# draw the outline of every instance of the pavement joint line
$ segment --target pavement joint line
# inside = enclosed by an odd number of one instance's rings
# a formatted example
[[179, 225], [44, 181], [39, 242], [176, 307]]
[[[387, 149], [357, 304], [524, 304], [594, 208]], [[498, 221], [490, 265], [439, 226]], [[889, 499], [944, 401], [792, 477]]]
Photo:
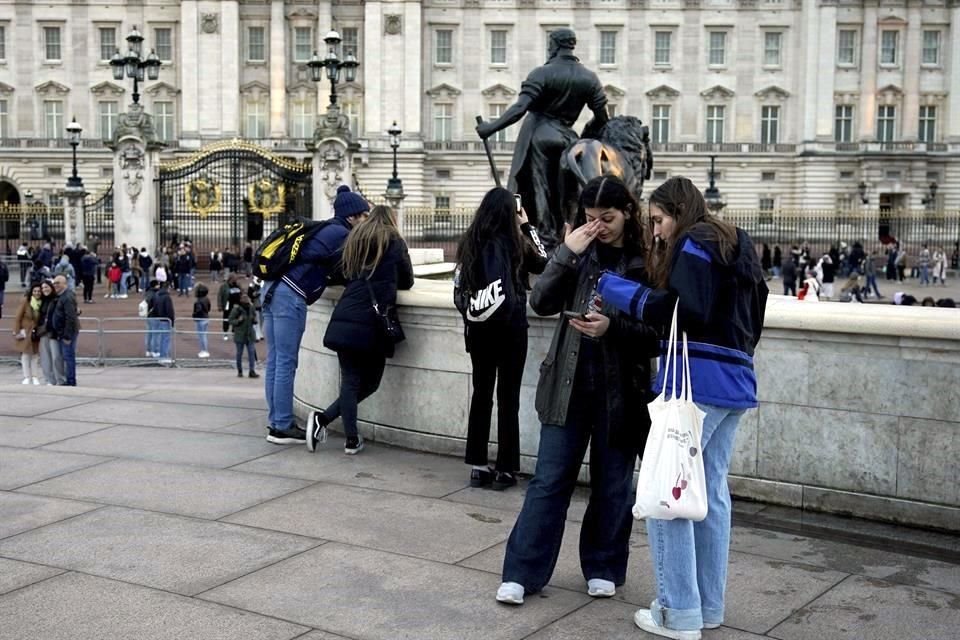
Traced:
[[[597, 599], [590, 597], [586, 602], [552, 620], [543, 624], [540, 627], [521, 637], [519, 640], [526, 640], [550, 627], [550, 626], [575, 614], [594, 603]], [[530, 594], [534, 596], [539, 594]], [[510, 605], [502, 605], [506, 607]]]
[[[53, 567], [48, 565], [37, 565], [49, 569], [55, 569], [59, 571], [58, 573], [52, 575], [21, 586], [1, 594], [0, 595], [0, 599], [5, 598], [17, 592], [32, 586], [37, 585], [52, 579], [57, 578], [70, 573], [71, 571], [57, 567]], [[18, 562], [27, 562], [8, 558], [6, 559]], [[38, 563], [29, 563], [33, 565]]]
[[857, 577], [856, 575], [843, 572], [838, 573], [844, 573], [843, 577], [832, 584], [805, 603], [793, 609], [783, 618], [765, 630], [761, 635], [765, 636], [784, 623], [797, 612], [809, 606], [821, 598], [844, 582], [853, 577]]
[[[247, 572], [242, 575], [233, 577], [226, 581], [191, 595], [188, 597], [198, 598], [210, 602], [215, 602], [202, 597], [206, 593], [225, 586], [258, 572], [295, 558], [319, 548], [330, 543], [330, 540], [317, 539], [312, 539], [317, 542], [314, 546], [284, 558], [279, 559], [275, 561]], [[305, 627], [311, 625], [301, 625]]]
[[[59, 411], [69, 409], [73, 409], [95, 403], [102, 398], [90, 398], [88, 399], [68, 406], [50, 410], [28, 417], [38, 418]], [[73, 396], [62, 396], [65, 397], [75, 397]], [[25, 416], [17, 416], [21, 418]]]
[[[62, 523], [84, 515], [92, 514], [103, 509], [110, 505], [103, 505], [82, 513], [76, 514], [26, 530], [6, 536], [0, 537], [0, 541], [7, 541], [21, 535], [32, 533], [50, 526]], [[70, 572], [70, 569], [66, 569], [52, 565], [48, 565], [40, 563], [35, 563], [43, 566], [63, 569]], [[15, 558], [10, 558], [6, 556], [0, 556], [12, 560], [21, 561]], [[26, 496], [31, 494], [22, 494]]]
[[[193, 429], [177, 426], [166, 426], [144, 425], [121, 423], [112, 424], [110, 428], [123, 427], [153, 429], [168, 431], [174, 431], [192, 433], [201, 433], [243, 437], [246, 438], [262, 438], [262, 436], [252, 436], [247, 434], [225, 433], [216, 430], [198, 429]], [[78, 422], [86, 424], [99, 424], [95, 421], [72, 418], [71, 422]], [[72, 437], [80, 437], [87, 434], [80, 434]], [[4, 416], [7, 417], [24, 417], [22, 416]], [[143, 459], [130, 457], [130, 459]], [[218, 469], [223, 467], [214, 467]], [[39, 416], [30, 416], [33, 417], [41, 417]], [[86, 454], [89, 455], [97, 455], [95, 454]]]
[[[18, 447], [10, 445], [2, 445], [11, 448], [20, 448], [34, 450], [39, 450], [43, 447], [48, 445], [62, 443], [73, 439], [82, 436], [101, 432], [118, 425], [104, 423], [103, 427], [86, 432], [81, 434], [77, 434], [63, 438], [59, 440], [52, 441], [30, 447]], [[96, 424], [94, 423], [83, 423], [86, 424]], [[44, 419], [48, 420], [50, 419], [46, 418]]]
[[[22, 489], [44, 481], [59, 478], [74, 472], [96, 467], [112, 461], [118, 458], [108, 456], [95, 456], [107, 459], [92, 463], [89, 466], [67, 470], [39, 480], [4, 490], [11, 492], [16, 492]], [[21, 450], [38, 451], [43, 449], [37, 448], [29, 449], [25, 448]], [[47, 453], [72, 453], [70, 452], [44, 451]], [[75, 454], [78, 455], [95, 455], [93, 454]], [[16, 447], [6, 447], [16, 449]]]

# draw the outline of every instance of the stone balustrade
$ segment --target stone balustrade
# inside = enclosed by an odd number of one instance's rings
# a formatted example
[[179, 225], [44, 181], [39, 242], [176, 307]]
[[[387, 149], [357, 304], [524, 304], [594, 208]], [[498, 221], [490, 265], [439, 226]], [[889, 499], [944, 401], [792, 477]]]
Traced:
[[[765, 332], [756, 356], [761, 407], [748, 413], [740, 424], [729, 484], [735, 495], [783, 505], [958, 531], [960, 530], [960, 310], [832, 303], [811, 304], [772, 295], [767, 308]], [[471, 389], [469, 356], [463, 350], [462, 321], [452, 304], [452, 283], [418, 280], [413, 290], [400, 293], [398, 303], [407, 338], [387, 367], [380, 390], [360, 406], [361, 431], [368, 439], [453, 456], [463, 455]], [[338, 393], [337, 356], [322, 347], [323, 332], [340, 290], [332, 289], [310, 309], [295, 392], [298, 415], [303, 419], [310, 406], [326, 406]], [[539, 365], [547, 351], [557, 319], [537, 317], [531, 311], [528, 355], [524, 374], [520, 411], [522, 470], [529, 473], [534, 467], [540, 428], [533, 405]]]

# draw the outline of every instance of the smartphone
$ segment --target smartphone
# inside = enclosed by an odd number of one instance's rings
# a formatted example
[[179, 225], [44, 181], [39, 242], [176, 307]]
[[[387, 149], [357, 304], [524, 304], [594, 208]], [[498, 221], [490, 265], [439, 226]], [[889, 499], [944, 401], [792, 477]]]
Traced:
[[568, 318], [581, 320], [584, 321], [589, 321], [585, 313], [578, 312], [566, 310], [563, 311], [563, 315]]
[[514, 196], [516, 204], [516, 212], [519, 216], [522, 210], [522, 206], [521, 195], [519, 194], [514, 194]]

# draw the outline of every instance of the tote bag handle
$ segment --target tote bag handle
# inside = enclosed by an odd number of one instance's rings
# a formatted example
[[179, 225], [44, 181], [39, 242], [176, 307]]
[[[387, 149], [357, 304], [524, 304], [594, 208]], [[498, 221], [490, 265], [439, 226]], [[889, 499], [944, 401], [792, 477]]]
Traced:
[[677, 366], [676, 359], [678, 354], [677, 349], [678, 314], [679, 300], [678, 299], [674, 310], [667, 347], [667, 352], [665, 358], [663, 385], [660, 396], [661, 399], [666, 397], [667, 387], [667, 381], [672, 369], [673, 373], [671, 398], [677, 398], [676, 381]]

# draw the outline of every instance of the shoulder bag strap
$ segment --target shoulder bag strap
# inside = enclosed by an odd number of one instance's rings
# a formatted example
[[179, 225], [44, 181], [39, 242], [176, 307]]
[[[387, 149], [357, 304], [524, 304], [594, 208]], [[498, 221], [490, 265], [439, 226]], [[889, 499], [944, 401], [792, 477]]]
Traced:
[[[375, 312], [379, 314], [379, 306], [372, 286], [370, 282], [369, 276], [363, 279], [369, 294], [372, 306]], [[370, 275], [372, 276], [372, 272]]]

